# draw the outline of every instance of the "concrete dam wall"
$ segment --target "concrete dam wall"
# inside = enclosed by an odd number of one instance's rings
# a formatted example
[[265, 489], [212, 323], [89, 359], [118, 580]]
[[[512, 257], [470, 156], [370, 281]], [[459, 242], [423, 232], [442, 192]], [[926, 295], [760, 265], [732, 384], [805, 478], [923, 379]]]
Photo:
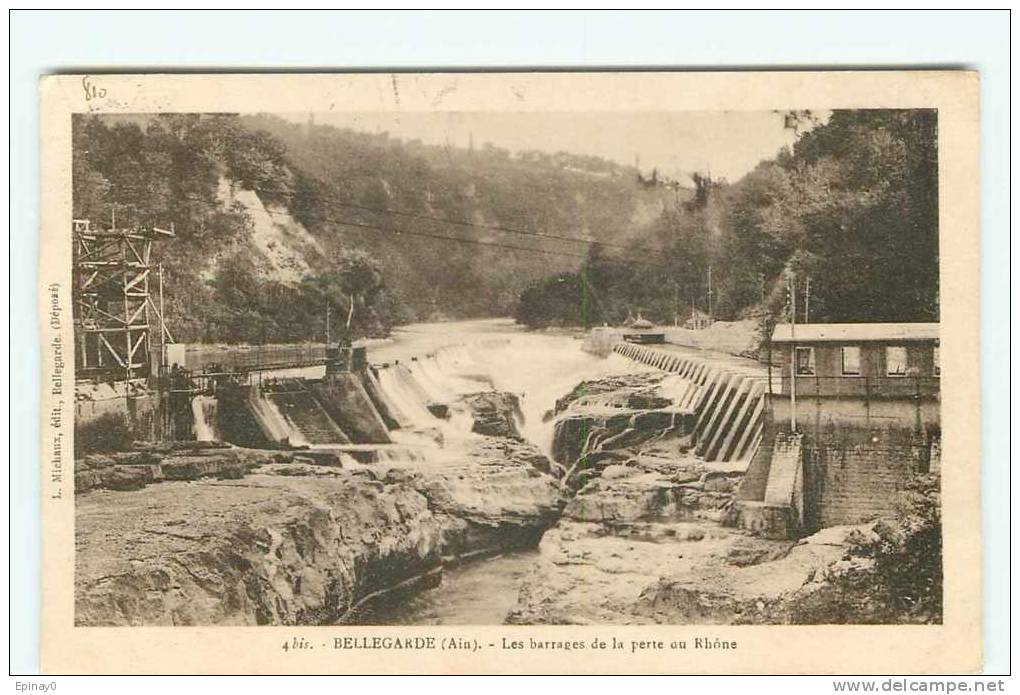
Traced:
[[795, 433], [789, 432], [785, 423], [767, 422], [763, 443], [752, 460], [736, 495], [738, 501], [734, 523], [765, 537], [782, 538], [801, 536], [831, 526], [852, 525], [895, 515], [908, 482], [917, 474], [938, 472], [940, 464], [940, 439], [938, 431], [889, 426], [863, 427], [853, 424], [829, 425], [820, 429], [809, 428]]
[[[291, 378], [266, 380], [261, 384], [221, 387], [217, 390], [215, 408], [206, 403], [196, 409], [195, 434], [219, 432], [226, 441], [245, 446], [309, 446], [375, 444], [391, 444], [389, 430], [382, 414], [362, 383], [370, 378], [365, 374], [343, 372], [328, 375], [321, 379]], [[380, 398], [380, 404], [386, 409], [385, 402]]]
[[753, 456], [762, 439], [767, 386], [765, 375], [758, 368], [729, 360], [713, 361], [662, 348], [618, 342], [612, 350], [628, 358], [679, 377], [675, 397], [676, 407], [693, 414], [693, 425], [690, 432], [695, 453], [707, 461], [736, 461], [745, 460]]
[[[658, 347], [616, 341], [613, 351], [646, 365], [678, 376], [677, 403], [694, 417], [689, 432], [693, 451], [707, 461], [747, 460], [748, 464], [736, 496], [738, 501], [733, 522], [758, 535], [775, 538], [799, 537], [822, 528], [859, 523], [895, 514], [903, 488], [913, 475], [937, 470], [940, 464], [939, 429], [937, 423], [938, 403], [924, 405], [935, 414], [922, 419], [914, 416], [915, 404], [879, 403], [871, 409], [900, 407], [906, 414], [899, 417], [873, 417], [869, 420], [844, 416], [845, 404], [804, 397], [803, 409], [806, 414], [796, 432], [789, 431], [789, 402], [781, 398], [770, 404], [767, 380], [759, 371], [722, 358], [688, 356], [670, 346]], [[826, 418], [816, 416], [824, 410]]]
[[365, 461], [420, 458], [422, 446], [431, 449], [446, 442], [470, 437], [473, 423], [463, 400], [467, 395], [493, 389], [490, 379], [464, 371], [469, 356], [463, 349], [450, 347], [406, 362], [330, 370], [322, 378], [296, 377], [261, 378], [256, 384], [218, 384], [214, 396], [197, 396], [191, 406], [194, 419], [192, 430], [197, 439], [221, 439], [237, 445], [261, 448], [324, 448], [345, 451]]

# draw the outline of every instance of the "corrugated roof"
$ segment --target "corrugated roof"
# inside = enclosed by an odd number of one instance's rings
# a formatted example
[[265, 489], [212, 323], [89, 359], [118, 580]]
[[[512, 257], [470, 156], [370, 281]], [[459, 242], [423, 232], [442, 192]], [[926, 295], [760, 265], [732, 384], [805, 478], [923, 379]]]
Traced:
[[790, 323], [776, 324], [771, 341], [778, 343], [795, 342], [841, 342], [939, 340], [939, 323], [863, 323], [797, 324], [792, 335]]

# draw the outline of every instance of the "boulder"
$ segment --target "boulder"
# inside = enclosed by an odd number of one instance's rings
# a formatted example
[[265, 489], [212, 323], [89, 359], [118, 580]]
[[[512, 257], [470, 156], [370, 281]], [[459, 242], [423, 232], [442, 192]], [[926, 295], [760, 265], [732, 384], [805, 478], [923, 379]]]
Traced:
[[519, 400], [516, 394], [499, 391], [490, 391], [471, 394], [464, 397], [464, 401], [471, 411], [474, 418], [472, 432], [483, 435], [519, 439], [520, 435], [517, 424], [518, 420], [521, 416]]
[[426, 407], [430, 414], [439, 419], [445, 420], [450, 418], [450, 410], [448, 404], [437, 402], [431, 402], [426, 404]]

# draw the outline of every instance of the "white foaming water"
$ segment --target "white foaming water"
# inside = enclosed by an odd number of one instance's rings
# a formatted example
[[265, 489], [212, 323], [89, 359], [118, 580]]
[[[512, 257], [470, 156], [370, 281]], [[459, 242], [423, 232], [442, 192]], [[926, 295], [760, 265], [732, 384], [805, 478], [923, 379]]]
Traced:
[[513, 392], [519, 397], [524, 421], [520, 424], [521, 435], [548, 453], [551, 447], [554, 422], [543, 422], [545, 413], [553, 408], [557, 399], [568, 393], [581, 381], [617, 374], [648, 372], [651, 368], [613, 353], [606, 359], [581, 351], [580, 341], [563, 337], [509, 330], [501, 334], [491, 330], [474, 333], [469, 330], [458, 335], [453, 323], [448, 338], [453, 344], [438, 348], [431, 356], [418, 358], [405, 371], [402, 365], [380, 369], [379, 380], [388, 397], [403, 410], [415, 412], [414, 426], [439, 429], [448, 448], [453, 441], [467, 437], [474, 419], [466, 409], [452, 407], [448, 421], [435, 418], [425, 407], [428, 401], [454, 405], [458, 395], [492, 389]]
[[419, 449], [407, 447], [378, 447], [375, 451], [377, 463], [391, 463], [420, 462], [426, 460], [426, 454]]
[[379, 378], [380, 386], [389, 401], [395, 405], [412, 425], [419, 428], [433, 426], [435, 419], [427, 409], [425, 403], [418, 393], [410, 388], [400, 366], [394, 366], [379, 370]]
[[197, 441], [217, 441], [221, 439], [216, 420], [217, 414], [217, 400], [214, 396], [198, 395], [192, 398], [191, 404], [193, 417], [193, 432]]
[[557, 399], [567, 394], [582, 381], [613, 375], [653, 371], [648, 367], [634, 362], [612, 352], [606, 359], [581, 351], [580, 342], [556, 336], [525, 334], [513, 336], [505, 345], [481, 350], [475, 353], [479, 361], [488, 364], [495, 388], [516, 393], [520, 398], [524, 422], [520, 428], [522, 435], [548, 455], [551, 449], [554, 424], [552, 420], [544, 421], [545, 414], [554, 407]]
[[409, 372], [416, 382], [427, 395], [430, 402], [447, 402], [452, 399], [454, 393], [442, 385], [441, 380], [436, 380], [432, 374], [424, 367], [422, 359], [411, 363], [408, 368]]
[[276, 441], [288, 440], [292, 446], [308, 446], [309, 442], [296, 426], [282, 413], [277, 405], [271, 399], [261, 396], [254, 398], [250, 401], [257, 418], [266, 429], [270, 438]]

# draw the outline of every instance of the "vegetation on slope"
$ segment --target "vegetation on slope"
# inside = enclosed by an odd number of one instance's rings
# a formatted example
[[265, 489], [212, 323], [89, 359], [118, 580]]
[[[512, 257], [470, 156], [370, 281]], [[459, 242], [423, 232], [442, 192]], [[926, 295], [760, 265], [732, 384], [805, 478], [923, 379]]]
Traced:
[[682, 319], [708, 308], [708, 276], [712, 273], [712, 313], [715, 318], [736, 319], [761, 310], [777, 315], [785, 311], [787, 272], [794, 271], [802, 307], [807, 277], [811, 279], [811, 321], [932, 321], [938, 319], [938, 203], [936, 112], [924, 110], [835, 111], [827, 122], [802, 135], [792, 149], [764, 162], [732, 185], [695, 175], [695, 197], [667, 208], [642, 237], [621, 253], [595, 247], [578, 270], [534, 283], [524, 294], [515, 314], [527, 325], [618, 323], [639, 311], [652, 320], [671, 323], [677, 311]]
[[[117, 227], [139, 225], [174, 226], [177, 238], [157, 245], [156, 252], [164, 267], [168, 322], [176, 338], [183, 341], [269, 342], [323, 339], [327, 304], [338, 327], [350, 317], [354, 334], [383, 334], [393, 322], [509, 314], [525, 286], [544, 275], [574, 269], [588, 247], [569, 238], [619, 239], [635, 232], [635, 218], [657, 212], [672, 193], [639, 185], [635, 171], [595, 157], [530, 152], [514, 154], [489, 145], [475, 150], [437, 147], [329, 127], [299, 125], [272, 116], [162, 115], [133, 117], [75, 117], [73, 124], [74, 216], [108, 227], [115, 214]], [[226, 202], [224, 183], [255, 192], [263, 203], [288, 212], [313, 235], [320, 249], [304, 256], [309, 271], [297, 282], [277, 277], [252, 241], [253, 221], [240, 204]]]

